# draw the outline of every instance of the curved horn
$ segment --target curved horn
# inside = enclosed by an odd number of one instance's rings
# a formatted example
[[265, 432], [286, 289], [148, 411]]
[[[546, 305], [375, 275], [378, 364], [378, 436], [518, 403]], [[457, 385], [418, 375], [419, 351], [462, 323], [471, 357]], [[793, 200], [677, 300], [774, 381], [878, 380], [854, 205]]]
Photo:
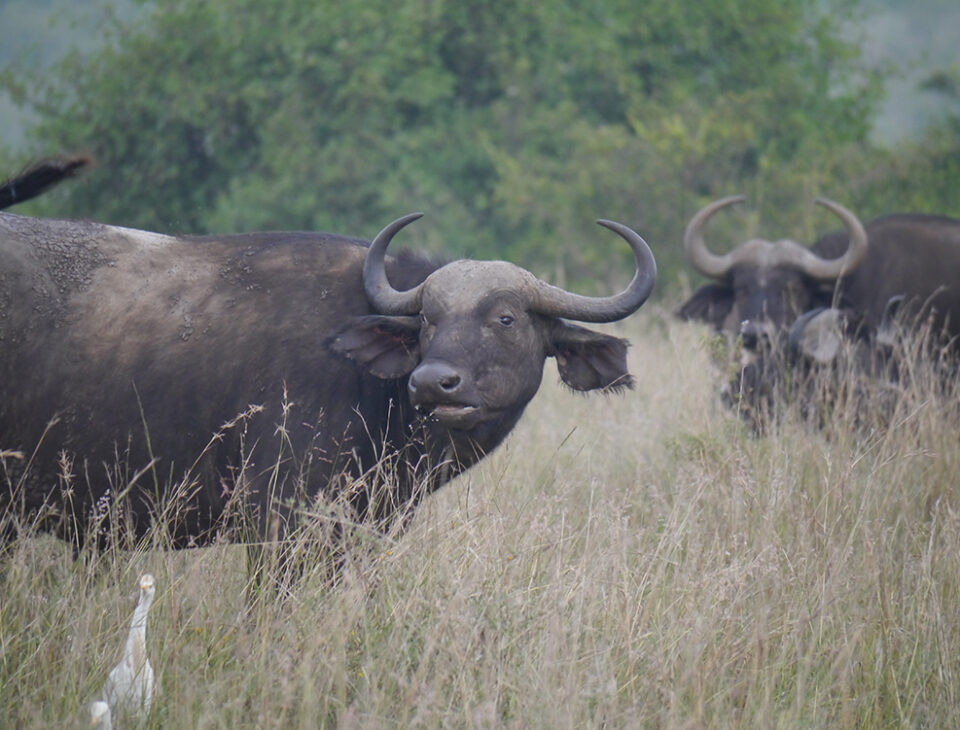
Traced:
[[629, 244], [634, 252], [636, 269], [632, 280], [625, 290], [618, 294], [606, 297], [592, 297], [575, 294], [538, 280], [531, 309], [539, 313], [578, 321], [600, 323], [617, 321], [633, 313], [646, 301], [653, 289], [656, 279], [656, 262], [650, 249], [642, 237], [625, 225], [613, 221], [601, 219], [597, 223], [615, 232]]
[[721, 198], [709, 204], [696, 213], [687, 225], [684, 235], [683, 243], [686, 254], [691, 264], [701, 273], [708, 277], [720, 279], [725, 277], [734, 263], [733, 252], [720, 256], [711, 253], [706, 247], [703, 237], [703, 229], [710, 218], [721, 209], [736, 204], [741, 203], [746, 199], [741, 195]]
[[841, 218], [850, 235], [850, 241], [846, 254], [836, 259], [824, 259], [811, 252], [811, 256], [803, 262], [801, 269], [807, 276], [820, 280], [834, 280], [855, 270], [865, 259], [868, 247], [868, 237], [859, 219], [851, 212], [842, 206], [828, 199], [818, 197], [815, 202], [829, 210]]
[[398, 291], [393, 288], [386, 277], [384, 261], [386, 250], [395, 234], [412, 222], [422, 217], [423, 213], [418, 212], [406, 215], [393, 221], [383, 228], [370, 245], [363, 265], [363, 285], [369, 301], [380, 314], [405, 315], [417, 313], [420, 308], [420, 300], [423, 284], [407, 291]]

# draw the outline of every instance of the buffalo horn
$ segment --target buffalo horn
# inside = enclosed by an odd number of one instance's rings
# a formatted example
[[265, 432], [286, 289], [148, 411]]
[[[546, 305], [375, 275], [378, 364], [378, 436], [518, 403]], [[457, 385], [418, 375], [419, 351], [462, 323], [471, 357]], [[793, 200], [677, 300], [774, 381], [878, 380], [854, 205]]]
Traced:
[[744, 196], [731, 196], [716, 200], [700, 210], [688, 223], [684, 236], [684, 248], [690, 262], [701, 273], [712, 278], [723, 279], [734, 265], [747, 264], [774, 266], [792, 266], [811, 278], [824, 281], [831, 281], [856, 269], [866, 257], [868, 241], [866, 232], [857, 217], [843, 206], [824, 198], [817, 198], [815, 202], [823, 206], [841, 218], [850, 234], [850, 244], [845, 254], [837, 259], [824, 259], [808, 248], [792, 241], [782, 241], [775, 245], [757, 241], [751, 241], [721, 256], [711, 253], [704, 243], [703, 230], [709, 219], [720, 209], [744, 201]]
[[742, 203], [745, 199], [742, 195], [720, 198], [702, 208], [690, 221], [686, 228], [683, 241], [684, 248], [687, 256], [692, 265], [701, 273], [711, 278], [720, 279], [724, 278], [736, 261], [733, 255], [736, 250], [722, 256], [715, 255], [708, 250], [704, 242], [703, 231], [708, 220], [719, 210], [734, 204]]
[[618, 294], [606, 297], [592, 297], [575, 294], [538, 280], [531, 307], [539, 313], [578, 321], [598, 323], [617, 321], [633, 313], [646, 301], [653, 289], [656, 278], [656, 262], [648, 246], [641, 236], [625, 225], [613, 221], [600, 219], [597, 223], [615, 232], [629, 244], [634, 252], [636, 269], [633, 279], [626, 289]]
[[409, 214], [393, 221], [383, 228], [370, 245], [363, 267], [363, 281], [365, 291], [370, 302], [379, 313], [389, 315], [410, 315], [419, 312], [423, 284], [406, 291], [399, 291], [393, 288], [386, 277], [384, 260], [386, 250], [395, 234], [412, 222], [422, 217], [423, 213], [418, 212]]
[[811, 253], [811, 257], [805, 261], [801, 269], [806, 275], [812, 278], [825, 281], [835, 280], [844, 274], [848, 274], [856, 269], [863, 261], [866, 255], [868, 247], [868, 237], [859, 219], [851, 212], [842, 206], [828, 199], [818, 197], [815, 202], [829, 210], [841, 218], [850, 235], [850, 241], [846, 254], [836, 259], [825, 259]]

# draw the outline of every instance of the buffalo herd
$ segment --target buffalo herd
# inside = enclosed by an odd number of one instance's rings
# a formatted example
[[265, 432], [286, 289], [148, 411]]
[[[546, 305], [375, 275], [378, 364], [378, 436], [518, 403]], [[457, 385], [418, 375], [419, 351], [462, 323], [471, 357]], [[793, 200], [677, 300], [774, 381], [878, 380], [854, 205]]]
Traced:
[[[0, 524], [7, 540], [25, 523], [51, 530], [79, 548], [103, 534], [110, 519], [136, 539], [159, 520], [168, 527], [174, 546], [205, 545], [221, 537], [242, 514], [262, 537], [278, 537], [296, 523], [301, 506], [336, 503], [353, 519], [382, 528], [408, 516], [421, 498], [483, 458], [505, 439], [539, 388], [546, 358], [555, 358], [562, 381], [576, 391], [618, 391], [630, 387], [625, 340], [573, 324], [617, 322], [638, 310], [650, 295], [657, 275], [654, 257], [640, 235], [621, 223], [597, 221], [629, 245], [634, 256], [634, 278], [621, 293], [591, 298], [549, 285], [524, 269], [503, 261], [457, 260], [443, 264], [411, 251], [387, 256], [390, 241], [421, 214], [407, 215], [386, 225], [371, 242], [327, 233], [283, 232], [198, 236], [172, 236], [85, 221], [47, 219], [0, 213]], [[871, 363], [898, 327], [924, 322], [947, 351], [960, 332], [960, 221], [939, 216], [891, 215], [865, 223], [835, 201], [816, 200], [844, 224], [809, 247], [792, 240], [747, 240], [723, 255], [711, 252], [703, 234], [711, 217], [743, 199], [730, 196], [711, 203], [692, 216], [682, 241], [690, 264], [709, 280], [678, 309], [681, 319], [704, 321], [739, 347], [738, 382], [762, 391], [769, 371], [761, 365], [770, 352], [788, 352], [794, 362], [831, 363], [849, 342]], [[0, 185], [0, 209], [32, 197], [89, 164], [85, 157], [43, 163]]]
[[724, 395], [751, 420], [763, 415], [781, 395], [785, 375], [797, 384], [812, 366], [821, 374], [841, 364], [841, 377], [849, 381], [852, 375], [892, 375], [896, 370], [894, 345], [911, 333], [931, 346], [929, 350], [952, 361], [960, 334], [960, 220], [936, 215], [898, 214], [881, 217], [864, 224], [846, 208], [824, 198], [816, 201], [839, 217], [845, 229], [822, 236], [809, 248], [793, 240], [770, 241], [755, 239], [743, 242], [722, 256], [711, 252], [704, 242], [704, 227], [717, 212], [744, 200], [739, 195], [714, 201], [692, 217], [684, 234], [684, 249], [693, 268], [713, 281], [700, 287], [677, 311], [682, 319], [702, 321], [740, 346], [740, 359], [732, 381], [724, 384]]

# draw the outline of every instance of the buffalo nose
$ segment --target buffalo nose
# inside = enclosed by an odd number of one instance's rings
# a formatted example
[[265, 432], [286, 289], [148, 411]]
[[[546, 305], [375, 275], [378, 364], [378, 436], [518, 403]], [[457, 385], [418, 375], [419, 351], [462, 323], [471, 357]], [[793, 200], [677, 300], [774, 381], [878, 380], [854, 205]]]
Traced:
[[409, 389], [416, 402], [427, 402], [446, 399], [456, 394], [462, 382], [460, 374], [449, 365], [443, 362], [426, 362], [418, 366], [411, 375], [409, 381]]
[[769, 336], [769, 329], [762, 323], [755, 322], [750, 320], [746, 320], [741, 323], [739, 330], [742, 342], [744, 347], [750, 350], [756, 349], [763, 338]]

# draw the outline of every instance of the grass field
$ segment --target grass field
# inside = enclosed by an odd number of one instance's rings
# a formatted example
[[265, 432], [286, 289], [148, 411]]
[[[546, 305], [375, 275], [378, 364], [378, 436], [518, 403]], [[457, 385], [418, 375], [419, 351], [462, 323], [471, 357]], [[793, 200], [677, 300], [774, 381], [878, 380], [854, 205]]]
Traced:
[[236, 545], [183, 552], [109, 552], [92, 560], [72, 562], [69, 550], [51, 538], [22, 539], [3, 564], [0, 585], [0, 728], [86, 728], [86, 708], [117, 659], [136, 599], [137, 576], [152, 571], [159, 586], [146, 637], [158, 687], [149, 728], [807, 728], [960, 727], [960, 532], [957, 514], [960, 462], [957, 392], [913, 387], [884, 419], [852, 419], [840, 403], [823, 429], [812, 428], [791, 412], [764, 437], [754, 437], [717, 398], [718, 376], [708, 357], [704, 332], [651, 305], [626, 326], [637, 389], [616, 397], [579, 396], [561, 388], [551, 365], [539, 394], [504, 447], [426, 501], [403, 535], [364, 539], [335, 589], [309, 568], [287, 599], [247, 599], [246, 552]]

